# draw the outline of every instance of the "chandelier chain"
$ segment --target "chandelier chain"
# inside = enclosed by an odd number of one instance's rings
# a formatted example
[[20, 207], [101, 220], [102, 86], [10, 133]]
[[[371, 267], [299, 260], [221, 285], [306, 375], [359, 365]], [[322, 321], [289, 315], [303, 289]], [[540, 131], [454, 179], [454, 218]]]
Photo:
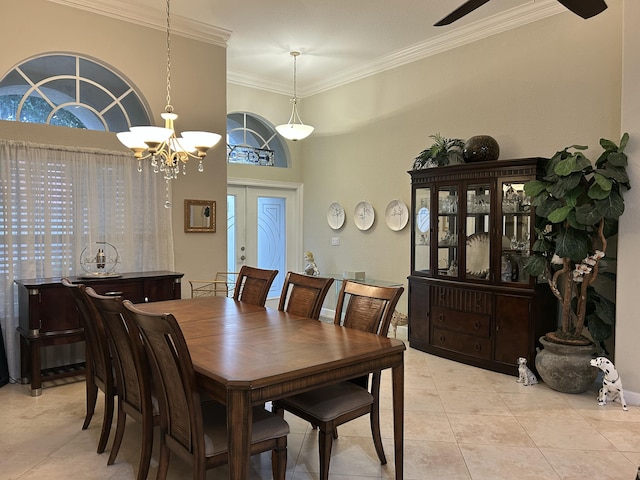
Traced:
[[173, 107], [171, 104], [171, 98], [170, 94], [171, 84], [171, 39], [170, 10], [170, 0], [166, 0], [167, 28], [167, 37], [166, 41], [167, 49], [167, 73], [166, 86], [167, 94], [166, 98], [167, 104], [165, 110], [166, 112], [171, 113], [173, 112]]

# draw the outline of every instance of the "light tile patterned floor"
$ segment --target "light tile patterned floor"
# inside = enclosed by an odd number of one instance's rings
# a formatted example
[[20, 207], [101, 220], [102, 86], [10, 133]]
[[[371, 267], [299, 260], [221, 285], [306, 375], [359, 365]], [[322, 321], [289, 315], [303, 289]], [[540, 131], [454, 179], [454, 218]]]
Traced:
[[[624, 413], [618, 403], [597, 406], [595, 390], [579, 395], [566, 395], [551, 390], [543, 384], [526, 387], [516, 382], [514, 377], [478, 369], [430, 355], [408, 348], [405, 359], [405, 479], [490, 480], [562, 479], [567, 480], [634, 480], [640, 460], [640, 407], [631, 406]], [[139, 425], [134, 421], [128, 421], [125, 437], [116, 465], [106, 466], [108, 451], [101, 455], [95, 454], [102, 412], [102, 395], [90, 429], [81, 431], [85, 405], [83, 381], [55, 386], [46, 383], [41, 397], [31, 398], [25, 385], [6, 385], [0, 389], [0, 479], [135, 479], [139, 454]], [[383, 374], [382, 426], [388, 465], [380, 466], [371, 440], [367, 418], [359, 419], [341, 427], [333, 448], [330, 480], [394, 479], [390, 381], [390, 374]], [[292, 430], [288, 440], [288, 480], [309, 480], [318, 478], [317, 434], [304, 422], [287, 415]], [[251, 479], [271, 479], [269, 455], [263, 455], [252, 460]], [[191, 467], [173, 455], [169, 479], [191, 479]], [[227, 479], [227, 468], [219, 468], [208, 473], [207, 479]], [[149, 478], [155, 478], [158, 451], [155, 447]]]

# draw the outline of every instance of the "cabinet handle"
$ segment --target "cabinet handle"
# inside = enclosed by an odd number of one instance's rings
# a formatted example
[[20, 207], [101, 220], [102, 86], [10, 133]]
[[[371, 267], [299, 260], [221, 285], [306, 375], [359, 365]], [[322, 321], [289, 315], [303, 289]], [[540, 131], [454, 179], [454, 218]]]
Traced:
[[475, 346], [475, 350], [478, 352], [482, 351], [481, 350], [481, 346], [480, 344], [476, 344]]
[[438, 319], [441, 321], [439, 322], [443, 322], [445, 321], [444, 314], [442, 313], [440, 315], [439, 313]]
[[476, 329], [480, 329], [480, 322], [478, 321], [477, 320], [474, 324], [474, 328]]
[[445, 341], [445, 337], [444, 335], [440, 335], [439, 340], [440, 338], [441, 343], [444, 343]]

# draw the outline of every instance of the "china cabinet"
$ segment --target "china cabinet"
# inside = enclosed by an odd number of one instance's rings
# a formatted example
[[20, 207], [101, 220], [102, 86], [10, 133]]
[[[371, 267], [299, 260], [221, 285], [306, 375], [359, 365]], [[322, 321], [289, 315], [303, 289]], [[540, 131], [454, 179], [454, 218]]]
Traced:
[[555, 329], [557, 303], [544, 280], [530, 277], [523, 269], [533, 243], [535, 215], [529, 200], [524, 194], [524, 184], [540, 175], [542, 159], [533, 158], [473, 163], [410, 171], [412, 188], [411, 274], [409, 278], [409, 339], [411, 347], [454, 360], [500, 372], [517, 375], [517, 359], [524, 356], [533, 366], [537, 341], [542, 334]]

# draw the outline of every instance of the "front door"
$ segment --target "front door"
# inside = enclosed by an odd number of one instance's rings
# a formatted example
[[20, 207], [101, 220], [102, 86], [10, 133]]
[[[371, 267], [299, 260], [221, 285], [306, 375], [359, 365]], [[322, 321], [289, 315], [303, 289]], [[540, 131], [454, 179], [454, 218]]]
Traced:
[[228, 185], [227, 203], [228, 207], [228, 258], [227, 262], [229, 270], [238, 272], [243, 264], [265, 269], [277, 269], [279, 273], [272, 286], [268, 298], [279, 297], [287, 270], [298, 270], [302, 260], [300, 242], [296, 239], [300, 238], [301, 226], [298, 188], [294, 185], [290, 188], [243, 185]]

